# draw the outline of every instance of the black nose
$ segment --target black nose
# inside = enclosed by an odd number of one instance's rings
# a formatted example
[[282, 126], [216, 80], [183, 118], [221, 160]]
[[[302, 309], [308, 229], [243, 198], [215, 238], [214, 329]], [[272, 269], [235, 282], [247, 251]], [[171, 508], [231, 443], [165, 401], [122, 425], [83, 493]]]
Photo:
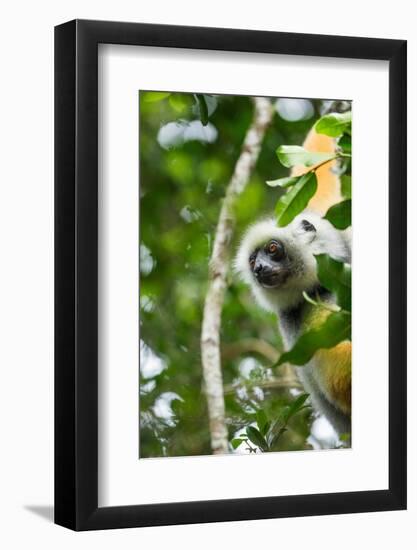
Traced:
[[272, 271], [271, 267], [261, 262], [260, 262], [256, 264], [254, 269], [254, 273], [257, 278], [264, 277], [270, 275]]

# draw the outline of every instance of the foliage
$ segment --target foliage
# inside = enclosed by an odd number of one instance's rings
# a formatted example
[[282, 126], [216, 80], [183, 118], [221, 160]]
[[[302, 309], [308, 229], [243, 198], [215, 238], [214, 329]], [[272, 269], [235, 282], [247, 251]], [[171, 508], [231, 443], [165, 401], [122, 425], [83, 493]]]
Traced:
[[321, 254], [316, 256], [317, 266], [317, 272], [319, 280], [322, 286], [332, 292], [336, 297], [336, 301], [339, 306], [346, 311], [351, 312], [351, 266], [342, 262], [337, 261], [326, 254]]
[[351, 121], [352, 123], [351, 111], [343, 113], [330, 113], [322, 117], [316, 122], [315, 127], [316, 132], [327, 135], [331, 137], [339, 137], [345, 134], [350, 135], [351, 131]]
[[276, 217], [278, 226], [286, 226], [293, 220], [296, 215], [305, 209], [308, 203], [315, 193], [317, 189], [317, 179], [314, 172], [308, 172], [308, 173], [298, 178], [296, 183], [292, 185], [290, 189], [282, 197], [277, 203], [275, 210]]
[[326, 213], [325, 218], [332, 223], [332, 225], [338, 229], [343, 230], [350, 226], [351, 226], [351, 199], [347, 199], [331, 207]]
[[[285, 226], [304, 210], [310, 197], [309, 186], [317, 168], [335, 159], [339, 160], [339, 170], [341, 174], [341, 190], [345, 200], [331, 207], [323, 217], [339, 230], [346, 230], [351, 224], [351, 111], [343, 113], [330, 113], [323, 116], [314, 124], [315, 131], [336, 138], [338, 147], [335, 154], [321, 153], [311, 153], [300, 147], [287, 145], [281, 145], [277, 150], [278, 157], [283, 166], [290, 167], [301, 165], [312, 168], [302, 176], [285, 178], [271, 182], [267, 180], [267, 184], [274, 187], [279, 186], [287, 190], [278, 200], [275, 211], [278, 225]], [[322, 322], [301, 334], [291, 349], [282, 355], [276, 363], [277, 367], [287, 362], [300, 366], [306, 365], [318, 350], [331, 348], [343, 341], [351, 339], [351, 267], [325, 254], [316, 256], [317, 264], [317, 274], [321, 285], [336, 297], [336, 305], [323, 303], [304, 293], [305, 299], [316, 308], [331, 310], [328, 314], [322, 316]]]
[[[333, 137], [338, 136], [339, 150], [335, 153], [311, 152], [299, 146], [291, 145], [282, 145], [277, 148], [277, 156], [282, 165], [288, 168], [299, 166], [310, 167], [309, 171], [300, 176], [295, 176], [265, 181], [271, 187], [291, 188], [278, 201], [276, 205], [276, 217], [278, 226], [286, 226], [300, 213], [304, 210], [317, 188], [317, 183], [314, 178], [315, 171], [328, 162], [336, 160], [341, 161], [341, 171], [348, 177], [346, 173], [350, 169], [351, 147], [351, 115], [349, 111], [343, 114], [335, 113], [323, 116], [316, 122], [315, 127], [316, 132], [325, 134]], [[325, 217], [338, 229], [346, 229], [351, 223], [351, 201], [347, 200], [331, 208]], [[345, 180], [344, 196], [350, 200], [350, 181]]]
[[283, 145], [277, 148], [277, 155], [279, 160], [285, 167], [290, 168], [298, 165], [302, 165], [308, 167], [327, 162], [336, 158], [336, 155], [332, 153], [310, 152], [299, 146], [289, 145]]
[[351, 176], [346, 174], [344, 174], [340, 176], [341, 182], [341, 190], [343, 197], [347, 199], [351, 199]]
[[343, 311], [330, 313], [319, 327], [310, 329], [302, 334], [294, 345], [291, 350], [282, 354], [277, 364], [278, 366], [286, 362], [301, 366], [305, 365], [314, 355], [319, 349], [328, 349], [333, 347], [345, 340], [350, 339], [351, 327], [350, 315]]
[[[282, 407], [281, 411], [279, 411], [278, 416], [275, 420], [270, 420], [262, 409], [258, 410], [256, 414], [256, 419], [257, 427], [251, 425], [246, 427], [246, 433], [237, 438], [233, 439], [231, 442], [233, 449], [237, 449], [244, 443], [250, 453], [263, 452], [269, 452], [279, 450], [279, 444], [283, 435], [289, 430], [289, 423], [292, 418], [303, 410], [309, 409], [309, 405], [304, 405], [310, 394], [303, 393], [289, 404]], [[309, 413], [303, 416], [308, 419]]]

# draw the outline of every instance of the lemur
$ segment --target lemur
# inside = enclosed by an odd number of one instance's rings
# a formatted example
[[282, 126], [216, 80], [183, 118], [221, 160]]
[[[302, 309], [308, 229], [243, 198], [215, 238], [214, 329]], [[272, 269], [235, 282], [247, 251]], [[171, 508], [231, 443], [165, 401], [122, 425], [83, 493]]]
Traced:
[[[331, 312], [327, 309], [314, 306], [305, 300], [303, 292], [326, 303], [334, 303], [334, 296], [319, 284], [315, 255], [325, 253], [340, 261], [351, 263], [351, 240], [350, 229], [343, 231], [336, 230], [331, 223], [321, 217], [331, 205], [341, 200], [339, 179], [333, 172], [330, 164], [317, 169], [318, 190], [305, 211], [294, 219], [288, 226], [281, 228], [277, 226], [275, 219], [264, 219], [250, 226], [243, 237], [234, 262], [235, 269], [250, 287], [255, 299], [262, 308], [276, 313], [286, 349], [290, 349], [301, 333], [320, 324]], [[351, 341], [345, 341], [332, 348], [319, 350], [305, 366], [296, 367], [297, 374], [306, 391], [310, 394], [312, 405], [328, 419], [338, 434], [351, 434]], [[304, 144], [305, 149], [325, 152], [334, 150], [334, 141], [326, 136], [317, 134], [312, 129]], [[292, 173], [301, 174], [303, 168], [297, 168]]]

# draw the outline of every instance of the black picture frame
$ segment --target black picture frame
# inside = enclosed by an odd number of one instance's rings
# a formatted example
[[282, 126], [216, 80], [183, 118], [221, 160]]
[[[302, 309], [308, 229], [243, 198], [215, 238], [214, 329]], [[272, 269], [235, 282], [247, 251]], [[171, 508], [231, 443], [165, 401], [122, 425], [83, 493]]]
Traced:
[[[76, 530], [85, 530], [315, 515], [406, 509], [406, 108], [406, 40], [395, 40], [209, 28], [202, 28], [99, 21], [74, 20], [55, 27], [55, 523]], [[389, 61], [389, 404], [389, 489], [329, 494], [313, 494], [113, 507], [98, 507], [98, 353], [97, 346], [98, 324], [98, 129], [98, 45], [103, 43], [312, 56], [381, 60]]]

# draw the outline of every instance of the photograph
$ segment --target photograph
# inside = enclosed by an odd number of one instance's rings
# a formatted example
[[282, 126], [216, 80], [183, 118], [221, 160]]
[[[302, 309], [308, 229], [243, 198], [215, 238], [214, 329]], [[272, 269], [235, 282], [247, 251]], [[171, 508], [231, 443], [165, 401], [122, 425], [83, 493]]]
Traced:
[[344, 99], [300, 97], [257, 97], [158, 90], [139, 90], [139, 306], [139, 459], [165, 457], [237, 454], [350, 449], [352, 445], [351, 412], [352, 375], [351, 360], [351, 276], [352, 254], [351, 232], [352, 100]]

